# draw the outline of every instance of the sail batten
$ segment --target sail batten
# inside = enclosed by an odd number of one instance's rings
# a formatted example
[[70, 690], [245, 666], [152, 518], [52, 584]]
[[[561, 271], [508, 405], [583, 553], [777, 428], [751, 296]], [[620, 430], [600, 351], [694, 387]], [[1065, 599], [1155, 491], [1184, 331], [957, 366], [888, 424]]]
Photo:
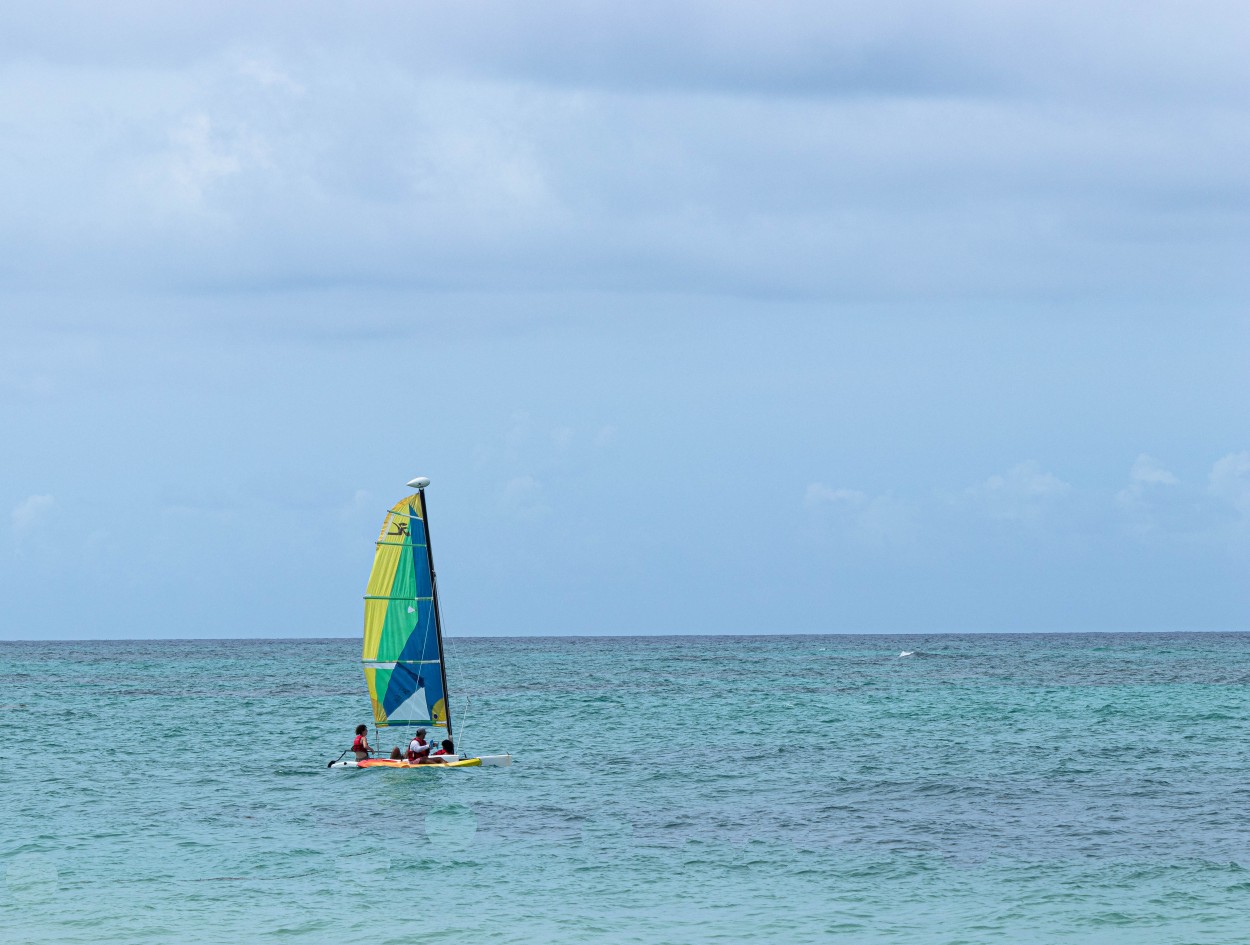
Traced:
[[415, 496], [398, 501], [388, 512], [384, 520], [365, 596], [362, 663], [377, 725], [420, 724], [447, 727], [447, 713], [440, 642], [427, 537], [420, 498]]
[[364, 660], [363, 663], [367, 666], [378, 668], [390, 668], [400, 664], [415, 665], [440, 665], [440, 661], [436, 660], [394, 660], [390, 661], [378, 660]]

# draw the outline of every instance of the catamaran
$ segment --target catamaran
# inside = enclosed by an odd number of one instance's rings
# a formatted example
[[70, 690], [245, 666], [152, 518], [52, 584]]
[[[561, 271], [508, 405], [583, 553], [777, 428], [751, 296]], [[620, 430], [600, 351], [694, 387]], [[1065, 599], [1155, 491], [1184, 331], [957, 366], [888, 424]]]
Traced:
[[[425, 495], [430, 479], [418, 476], [406, 485], [417, 493], [399, 500], [388, 512], [383, 523], [366, 592], [362, 660], [364, 675], [374, 714], [375, 743], [379, 727], [444, 728], [448, 739], [454, 739], [447, 681], [437, 583], [430, 544]], [[405, 760], [377, 758], [332, 761], [330, 768], [411, 768], [429, 771], [482, 765], [497, 766], [512, 764], [509, 754], [473, 756], [461, 753], [442, 755], [443, 764], [412, 764]]]

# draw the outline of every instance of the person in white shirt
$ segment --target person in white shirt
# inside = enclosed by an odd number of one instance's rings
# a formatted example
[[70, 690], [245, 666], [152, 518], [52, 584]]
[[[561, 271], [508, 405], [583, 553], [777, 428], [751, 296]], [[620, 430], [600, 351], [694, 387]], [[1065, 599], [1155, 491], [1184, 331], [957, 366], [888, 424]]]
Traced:
[[433, 745], [425, 740], [426, 730], [420, 727], [416, 732], [407, 749], [407, 761], [410, 763], [418, 763], [428, 757]]

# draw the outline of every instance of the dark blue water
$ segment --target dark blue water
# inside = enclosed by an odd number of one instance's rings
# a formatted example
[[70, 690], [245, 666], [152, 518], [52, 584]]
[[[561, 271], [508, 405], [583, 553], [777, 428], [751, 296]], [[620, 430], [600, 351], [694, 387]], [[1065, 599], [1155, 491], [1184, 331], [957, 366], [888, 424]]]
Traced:
[[0, 940], [19, 942], [607, 942], [1224, 943], [1250, 940], [1250, 704], [1250, 634], [1147, 634], [451, 640], [453, 712], [468, 710], [463, 745], [474, 752], [511, 751], [512, 768], [441, 771], [327, 771], [368, 711], [355, 641], [0, 643], [0, 713], [12, 752], [0, 775]]

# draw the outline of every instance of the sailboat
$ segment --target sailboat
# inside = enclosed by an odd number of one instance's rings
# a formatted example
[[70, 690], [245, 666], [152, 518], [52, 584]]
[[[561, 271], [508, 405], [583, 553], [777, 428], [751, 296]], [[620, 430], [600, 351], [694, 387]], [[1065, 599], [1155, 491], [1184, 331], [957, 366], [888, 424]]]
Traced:
[[[385, 516], [365, 596], [362, 666], [374, 716], [375, 742], [378, 729], [387, 727], [445, 729], [447, 739], [454, 739], [451, 708], [449, 699], [437, 584], [430, 544], [425, 495], [430, 479], [418, 476], [406, 485], [417, 492], [396, 502]], [[332, 768], [410, 768], [428, 771], [462, 767], [510, 765], [510, 754], [471, 756], [460, 753], [442, 756], [442, 764], [411, 764], [405, 760], [373, 758], [358, 761], [338, 759], [328, 765]]]

